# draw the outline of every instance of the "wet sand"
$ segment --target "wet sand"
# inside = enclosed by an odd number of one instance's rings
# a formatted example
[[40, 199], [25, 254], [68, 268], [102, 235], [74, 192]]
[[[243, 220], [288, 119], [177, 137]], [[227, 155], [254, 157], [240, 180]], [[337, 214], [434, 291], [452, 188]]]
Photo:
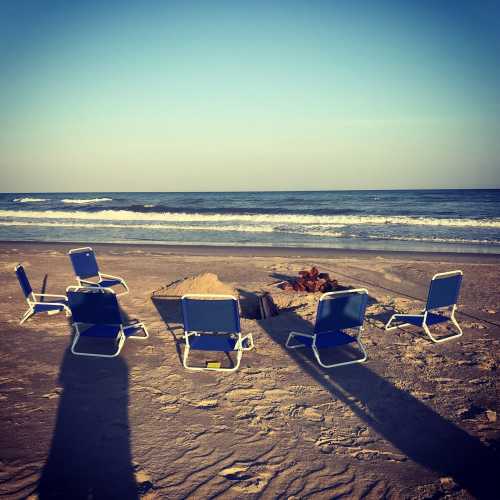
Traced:
[[[497, 498], [499, 451], [498, 397], [500, 329], [500, 256], [251, 248], [94, 245], [103, 272], [125, 277], [132, 293], [119, 299], [125, 315], [146, 322], [151, 336], [147, 341], [128, 340], [119, 359], [80, 358], [69, 353], [71, 330], [65, 315], [38, 315], [19, 326], [19, 320], [26, 308], [12, 268], [19, 262], [24, 264], [36, 292], [61, 293], [75, 281], [66, 251], [82, 244], [0, 243], [0, 402], [0, 496], [7, 498], [207, 498]], [[314, 316], [314, 301], [306, 301], [275, 318], [255, 320], [255, 294], [271, 283], [315, 265], [345, 285], [368, 288], [370, 301], [363, 339], [368, 351], [367, 363], [327, 370], [319, 367], [308, 350], [286, 350], [284, 345], [288, 331], [309, 328]], [[173, 281], [206, 272], [216, 273], [221, 280], [238, 290], [243, 311], [242, 330], [254, 335], [256, 349], [244, 353], [241, 369], [235, 373], [195, 373], [184, 370], [179, 356], [182, 351], [180, 312], [176, 300], [152, 299], [152, 293]], [[386, 332], [380, 327], [395, 309], [403, 312], [421, 309], [432, 274], [459, 268], [465, 273], [457, 317], [465, 332], [461, 338], [435, 345], [417, 329], [412, 327]], [[197, 354], [200, 364], [208, 356]], [[334, 356], [351, 356], [349, 351]]]

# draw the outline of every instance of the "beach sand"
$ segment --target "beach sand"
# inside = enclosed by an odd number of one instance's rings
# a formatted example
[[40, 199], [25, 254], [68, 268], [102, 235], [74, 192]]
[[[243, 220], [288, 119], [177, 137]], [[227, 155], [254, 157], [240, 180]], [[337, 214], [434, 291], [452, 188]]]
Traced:
[[[68, 352], [72, 332], [64, 314], [50, 316], [39, 314], [20, 326], [19, 321], [26, 307], [12, 269], [19, 262], [23, 263], [35, 289], [60, 294], [75, 281], [66, 251], [81, 244], [0, 243], [0, 497], [15, 498], [219, 498], [498, 498], [499, 443], [498, 398], [500, 327], [500, 256], [275, 249], [178, 247], [123, 245], [94, 245], [102, 271], [125, 278], [132, 292], [118, 299], [126, 316], [146, 322], [151, 336], [146, 341], [128, 339], [120, 357], [111, 359], [77, 357]], [[292, 307], [278, 317], [255, 320], [255, 294], [274, 282], [315, 265], [345, 286], [367, 287], [371, 299], [363, 337], [368, 353], [368, 362], [329, 370], [320, 368], [308, 350], [288, 350], [283, 347], [289, 330], [309, 328], [314, 316], [314, 300]], [[175, 281], [207, 272], [218, 274], [219, 279], [239, 293], [243, 312], [242, 333], [253, 333], [256, 349], [244, 353], [240, 370], [234, 373], [192, 372], [184, 370], [180, 361], [182, 326], [177, 300], [152, 298], [153, 292]], [[465, 271], [458, 316], [465, 335], [448, 343], [434, 344], [415, 327], [386, 332], [381, 327], [393, 310], [416, 311], [422, 307], [431, 275], [456, 268]], [[196, 353], [193, 361], [207, 361], [207, 354]]]

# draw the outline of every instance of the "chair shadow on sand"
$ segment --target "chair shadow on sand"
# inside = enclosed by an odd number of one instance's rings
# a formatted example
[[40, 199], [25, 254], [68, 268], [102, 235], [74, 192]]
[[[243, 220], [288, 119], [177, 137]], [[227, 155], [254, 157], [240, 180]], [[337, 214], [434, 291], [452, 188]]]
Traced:
[[[295, 311], [291, 310], [285, 313], [286, 332], [281, 322], [271, 318], [259, 321], [261, 327], [301, 369], [331, 394], [332, 398], [339, 400], [378, 434], [413, 461], [433, 471], [441, 477], [450, 475], [454, 481], [476, 498], [498, 498], [498, 467], [500, 456], [477, 439], [434, 411], [407, 392], [398, 388], [372, 371], [366, 363], [326, 369], [318, 365], [311, 350], [307, 348], [290, 350], [285, 348], [285, 343], [290, 330], [307, 332], [312, 330], [312, 324], [300, 317]], [[357, 356], [354, 350], [347, 346], [339, 355], [345, 360]], [[251, 299], [252, 292], [243, 292], [247, 301]], [[370, 333], [365, 331], [364, 338]]]
[[151, 300], [161, 318], [165, 324], [168, 331], [172, 336], [175, 346], [177, 355], [182, 367], [182, 350], [181, 346], [183, 342], [183, 337], [184, 331], [182, 325], [182, 310], [180, 298], [176, 296], [167, 296], [157, 297], [153, 296]]
[[[38, 487], [38, 495], [41, 500], [54, 498], [67, 499], [139, 499], [131, 456], [130, 433], [128, 414], [128, 389], [129, 371], [125, 360], [120, 356], [113, 358], [101, 358], [72, 355], [69, 345], [63, 357], [59, 375], [59, 383], [62, 387], [50, 452], [42, 472]], [[114, 347], [99, 345], [102, 341], [96, 341], [97, 352], [105, 353]]]

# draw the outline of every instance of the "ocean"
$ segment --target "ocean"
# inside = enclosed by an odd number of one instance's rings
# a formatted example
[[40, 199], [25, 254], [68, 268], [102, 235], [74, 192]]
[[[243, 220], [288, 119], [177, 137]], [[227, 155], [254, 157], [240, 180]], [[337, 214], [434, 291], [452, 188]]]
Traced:
[[284, 192], [156, 193], [0, 193], [0, 239], [17, 241], [112, 242], [168, 244], [262, 246], [460, 252], [500, 253], [500, 190], [425, 190]]

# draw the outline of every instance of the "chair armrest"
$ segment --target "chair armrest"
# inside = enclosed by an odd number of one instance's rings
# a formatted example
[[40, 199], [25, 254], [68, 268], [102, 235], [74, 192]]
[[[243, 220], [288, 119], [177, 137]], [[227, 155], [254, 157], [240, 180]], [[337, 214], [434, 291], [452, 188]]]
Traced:
[[[240, 336], [239, 341], [240, 345], [243, 350], [250, 350], [254, 348], [254, 342], [252, 333], [249, 333], [243, 336], [242, 336], [240, 332]], [[249, 344], [249, 347], [244, 348], [244, 342], [247, 340]]]
[[121, 277], [108, 274], [99, 272], [99, 276], [102, 277], [117, 279], [118, 280], [123, 281], [123, 277], [122, 279]]
[[144, 323], [139, 321], [140, 320], [132, 320], [125, 325], [127, 326], [122, 326], [123, 330], [126, 330], [132, 328], [144, 327]]
[[313, 334], [302, 333], [302, 332], [291, 331], [290, 334], [292, 334], [292, 333], [297, 335], [306, 337], [310, 338], [314, 338], [315, 335]]
[[68, 303], [62, 302], [55, 302], [49, 301], [51, 302], [41, 301], [36, 301], [31, 303], [34, 305], [39, 305], [37, 304], [56, 306], [60, 306], [64, 308], [65, 310], [70, 311], [70, 309], [67, 304]]
[[50, 297], [61, 298], [65, 300], [67, 300], [67, 296], [65, 295], [52, 294], [42, 293], [34, 293], [32, 294], [36, 297]]
[[97, 285], [98, 283], [87, 280], [81, 279], [79, 279], [80, 283], [90, 284], [93, 285]]

